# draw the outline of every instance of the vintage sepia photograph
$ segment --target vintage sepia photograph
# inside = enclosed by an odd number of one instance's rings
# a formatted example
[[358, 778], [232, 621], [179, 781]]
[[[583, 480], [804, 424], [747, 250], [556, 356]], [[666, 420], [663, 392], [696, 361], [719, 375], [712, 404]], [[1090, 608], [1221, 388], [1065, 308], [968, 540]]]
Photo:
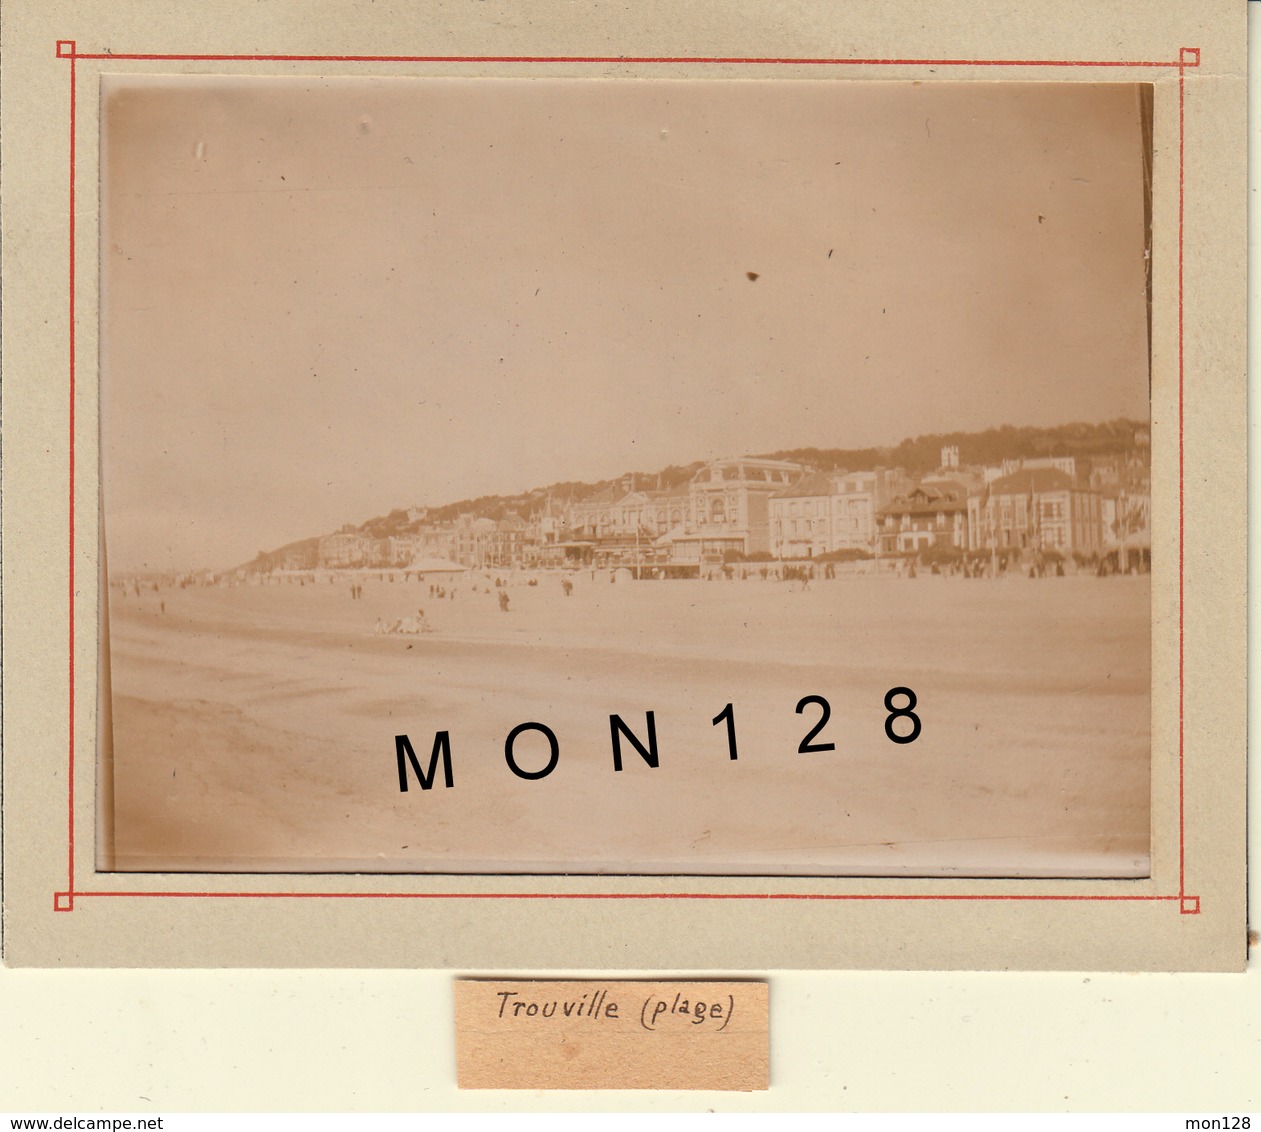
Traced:
[[334, 872], [896, 877], [1139, 878], [1151, 875], [1151, 87], [1129, 82], [103, 76], [101, 92], [100, 397], [103, 664], [96, 859], [100, 871]]

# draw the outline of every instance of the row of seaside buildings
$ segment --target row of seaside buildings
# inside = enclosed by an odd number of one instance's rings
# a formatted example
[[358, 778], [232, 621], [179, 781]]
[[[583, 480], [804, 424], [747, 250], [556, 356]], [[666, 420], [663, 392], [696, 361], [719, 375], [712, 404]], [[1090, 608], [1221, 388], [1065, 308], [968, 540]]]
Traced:
[[351, 526], [280, 555], [271, 568], [293, 570], [362, 568], [437, 569], [450, 564], [473, 568], [621, 566], [683, 576], [732, 560], [800, 560], [988, 552], [1005, 556], [1041, 551], [1094, 560], [1122, 550], [1142, 555], [1150, 551], [1150, 481], [1145, 452], [1091, 459], [1089, 468], [1079, 468], [1073, 456], [1007, 460], [997, 467], [960, 466], [958, 448], [943, 448], [937, 472], [913, 479], [898, 469], [820, 472], [794, 462], [757, 458], [716, 459], [700, 468], [687, 483], [668, 490], [643, 489], [630, 479], [581, 500], [548, 501], [531, 515], [508, 513], [497, 519], [471, 514], [440, 520], [426, 508], [411, 508], [400, 532], [379, 538]]

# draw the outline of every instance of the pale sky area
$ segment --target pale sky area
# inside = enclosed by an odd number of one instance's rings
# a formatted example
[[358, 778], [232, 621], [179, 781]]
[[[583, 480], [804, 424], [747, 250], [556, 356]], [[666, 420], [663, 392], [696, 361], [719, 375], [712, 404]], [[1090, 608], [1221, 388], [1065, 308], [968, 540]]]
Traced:
[[843, 447], [892, 444], [918, 433], [1148, 417], [1142, 156], [1138, 89], [1132, 85], [806, 81], [413, 80], [108, 79], [104, 91], [102, 203], [102, 438], [110, 571], [231, 566], [269, 549], [403, 506], [523, 490], [562, 479], [592, 480], [714, 456], [801, 446]]

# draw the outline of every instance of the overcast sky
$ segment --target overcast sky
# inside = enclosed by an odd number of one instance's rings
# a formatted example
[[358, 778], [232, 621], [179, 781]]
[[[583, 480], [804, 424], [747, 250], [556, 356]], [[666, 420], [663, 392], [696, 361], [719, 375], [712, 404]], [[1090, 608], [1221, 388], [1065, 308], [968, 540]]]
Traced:
[[270, 548], [416, 502], [431, 503], [777, 447], [886, 445], [923, 432], [1148, 416], [1141, 137], [1137, 88], [1127, 84], [425, 80], [211, 79], [107, 79], [102, 134], [102, 425], [110, 569], [229, 566]]

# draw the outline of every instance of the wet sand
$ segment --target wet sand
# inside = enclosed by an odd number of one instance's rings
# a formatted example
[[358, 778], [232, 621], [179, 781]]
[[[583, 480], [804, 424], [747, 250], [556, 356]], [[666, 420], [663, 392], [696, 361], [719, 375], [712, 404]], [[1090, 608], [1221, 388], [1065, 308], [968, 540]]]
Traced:
[[[352, 600], [347, 580], [181, 589], [111, 598], [115, 841], [113, 867], [117, 869], [452, 872], [482, 871], [804, 875], [1141, 876], [1148, 872], [1150, 729], [1150, 589], [1147, 578], [962, 579], [852, 576], [800, 586], [770, 581], [609, 581], [583, 572], [566, 598], [558, 574], [515, 575], [506, 614], [486, 581], [367, 579], [362, 600]], [[507, 733], [527, 720], [545, 723], [559, 739], [559, 760], [553, 773], [533, 781], [514, 776], [503, 757]], [[394, 736], [407, 733], [423, 766], [439, 731], [449, 732], [454, 788], [399, 790]], [[911, 744], [895, 744], [885, 736], [885, 693], [897, 685], [915, 689], [923, 733]], [[655, 715], [660, 764], [654, 770], [624, 741], [622, 771], [614, 771], [608, 715], [618, 713], [646, 746], [648, 710]], [[815, 740], [836, 750], [798, 753], [821, 709], [795, 706], [808, 694], [826, 697], [832, 713]], [[420, 606], [434, 631], [417, 635], [375, 635], [375, 622], [414, 615]], [[514, 749], [522, 770], [538, 770], [548, 759], [546, 739], [532, 731]], [[732, 703], [739, 757], [730, 759], [725, 721], [710, 722]], [[457, 591], [454, 600], [429, 597], [431, 581]]]

